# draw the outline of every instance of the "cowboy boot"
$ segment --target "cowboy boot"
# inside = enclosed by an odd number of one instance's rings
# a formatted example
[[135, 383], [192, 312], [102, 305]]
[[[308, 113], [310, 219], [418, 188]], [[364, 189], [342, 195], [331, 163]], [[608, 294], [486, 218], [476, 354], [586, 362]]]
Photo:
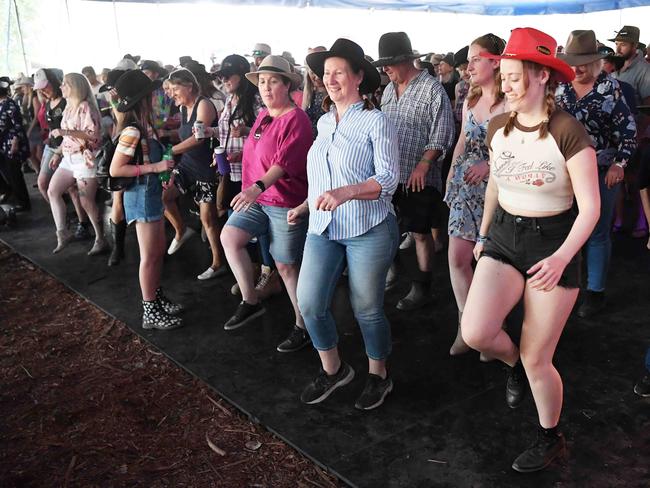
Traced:
[[111, 228], [110, 236], [112, 241], [112, 250], [108, 262], [109, 267], [119, 264], [120, 260], [124, 258], [124, 248], [125, 234], [127, 225], [125, 220], [115, 223], [111, 220], [109, 220]]

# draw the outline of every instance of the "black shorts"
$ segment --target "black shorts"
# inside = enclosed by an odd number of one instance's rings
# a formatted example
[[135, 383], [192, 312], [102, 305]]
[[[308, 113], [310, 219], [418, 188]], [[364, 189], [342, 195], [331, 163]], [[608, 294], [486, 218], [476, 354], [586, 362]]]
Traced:
[[[485, 244], [481, 256], [487, 256], [510, 265], [519, 271], [526, 280], [530, 277], [525, 273], [535, 264], [541, 260], [553, 254], [562, 244], [571, 230], [575, 217], [573, 209], [554, 216], [534, 218], [511, 215], [498, 206], [488, 232], [488, 240]], [[565, 268], [557, 286], [568, 288], [579, 288], [581, 284], [581, 257], [579, 252], [571, 260]]]
[[174, 180], [174, 184], [180, 193], [184, 195], [190, 193], [197, 204], [204, 203], [212, 203], [216, 202], [216, 195], [217, 183], [216, 176], [212, 178], [197, 176], [190, 168], [180, 165], [173, 170]]
[[440, 192], [435, 188], [431, 186], [426, 186], [421, 192], [414, 192], [406, 188], [405, 185], [399, 185], [393, 197], [393, 204], [395, 205], [400, 224], [401, 230], [422, 234], [429, 234], [432, 228], [446, 227], [446, 219], [445, 214], [446, 206], [443, 201]]

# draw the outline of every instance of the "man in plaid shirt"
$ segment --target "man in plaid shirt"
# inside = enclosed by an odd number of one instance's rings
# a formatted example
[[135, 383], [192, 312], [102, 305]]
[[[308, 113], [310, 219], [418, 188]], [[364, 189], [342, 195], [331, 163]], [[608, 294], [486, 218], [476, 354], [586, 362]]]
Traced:
[[397, 129], [400, 155], [400, 184], [393, 200], [404, 230], [411, 232], [415, 239], [417, 260], [419, 271], [413, 278], [410, 292], [398, 302], [397, 308], [401, 310], [412, 310], [426, 305], [430, 300], [431, 271], [434, 248], [430, 229], [445, 226], [442, 204], [442, 162], [447, 152], [453, 148], [455, 133], [453, 112], [450, 101], [441, 84], [425, 71], [420, 71], [414, 67], [413, 60], [419, 56], [414, 54], [408, 36], [402, 32], [384, 34], [379, 41], [379, 58], [374, 64], [382, 67], [391, 81], [384, 91], [381, 108]]

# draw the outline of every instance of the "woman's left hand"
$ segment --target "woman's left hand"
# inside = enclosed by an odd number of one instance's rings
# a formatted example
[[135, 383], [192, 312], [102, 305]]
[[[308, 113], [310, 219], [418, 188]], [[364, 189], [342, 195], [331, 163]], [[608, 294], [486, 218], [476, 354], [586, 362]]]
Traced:
[[352, 192], [348, 186], [342, 187], [331, 190], [324, 193], [317, 198], [315, 202], [315, 209], [323, 211], [332, 211], [352, 198]]
[[471, 165], [465, 172], [463, 176], [465, 183], [472, 185], [477, 185], [481, 183], [489, 175], [490, 169], [487, 161], [483, 160], [482, 161], [478, 161]]
[[247, 211], [250, 207], [257, 199], [262, 192], [260, 188], [256, 185], [253, 185], [242, 191], [234, 197], [230, 204], [234, 211], [238, 212], [241, 211]]
[[624, 177], [624, 169], [619, 166], [612, 164], [609, 168], [605, 176], [605, 182], [608, 188], [612, 188], [617, 184], [623, 181]]
[[560, 279], [564, 270], [568, 263], [557, 256], [553, 255], [543, 259], [531, 267], [527, 272], [530, 277], [528, 281], [532, 289], [547, 292], [553, 290], [556, 286]]

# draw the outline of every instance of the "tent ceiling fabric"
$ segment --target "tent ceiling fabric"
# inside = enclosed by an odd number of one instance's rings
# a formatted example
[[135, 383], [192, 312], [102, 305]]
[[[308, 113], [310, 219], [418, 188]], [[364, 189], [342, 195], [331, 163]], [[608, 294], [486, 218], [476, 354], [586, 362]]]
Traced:
[[[650, 0], [587, 0], [583, 1], [569, 0], [528, 1], [484, 0], [427, 1], [415, 0], [377, 0], [373, 1], [355, 0], [210, 0], [214, 3], [245, 5], [273, 5], [289, 7], [310, 7], [376, 9], [440, 12], [485, 15], [533, 15], [556, 14], [579, 14], [644, 6], [650, 5]], [[192, 3], [182, 0], [116, 0], [120, 2], [147, 3]], [[112, 0], [92, 0], [96, 1], [114, 1]]]

